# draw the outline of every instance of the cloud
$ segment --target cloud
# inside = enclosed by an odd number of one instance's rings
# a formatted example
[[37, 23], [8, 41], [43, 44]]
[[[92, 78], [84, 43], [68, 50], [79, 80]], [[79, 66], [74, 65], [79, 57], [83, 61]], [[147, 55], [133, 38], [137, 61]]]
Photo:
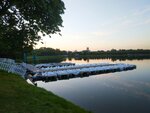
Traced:
[[[136, 27], [144, 25], [150, 24], [150, 19], [145, 17], [146, 16], [138, 15], [131, 15], [129, 16], [125, 19], [121, 19], [123, 20], [119, 22], [121, 23], [118, 23], [118, 26], [120, 26], [120, 28], [127, 28]], [[140, 16], [142, 17], [139, 17]]]
[[101, 37], [110, 35], [110, 33], [108, 32], [92, 32], [93, 35], [100, 36]]
[[96, 32], [93, 32], [90, 34], [96, 36], [101, 37], [106, 37], [110, 36], [116, 32], [117, 31], [94, 31]]
[[135, 23], [134, 25], [135, 27], [139, 26], [146, 25], [150, 24], [150, 19], [145, 19], [147, 20], [144, 20], [140, 22]]
[[148, 7], [147, 7], [141, 10], [139, 10], [133, 13], [133, 15], [138, 16], [143, 15], [147, 13], [150, 13], [150, 6]]
[[148, 19], [144, 21], [144, 24], [150, 24], [150, 19]]
[[128, 19], [129, 20], [125, 20], [120, 24], [123, 26], [129, 26], [133, 24], [133, 21]]
[[117, 21], [118, 21], [116, 24], [117, 27], [118, 25], [118, 29], [124, 29], [129, 28], [138, 27], [142, 25], [150, 24], [150, 18], [149, 20], [150, 10], [150, 6], [147, 6], [143, 8], [139, 8], [137, 9], [132, 11], [132, 12], [127, 15], [121, 16], [123, 17], [118, 17]]

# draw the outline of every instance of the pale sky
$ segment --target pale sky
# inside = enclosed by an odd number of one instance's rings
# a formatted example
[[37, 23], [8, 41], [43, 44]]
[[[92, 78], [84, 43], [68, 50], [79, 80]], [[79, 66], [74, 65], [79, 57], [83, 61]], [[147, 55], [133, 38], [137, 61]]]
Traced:
[[62, 50], [84, 50], [88, 47], [92, 50], [109, 50], [114, 48], [115, 49], [150, 49], [150, 0], [63, 0], [65, 4], [66, 9], [64, 15], [62, 15], [63, 21], [63, 28], [61, 28], [62, 32], [61, 31], [62, 36], [56, 35], [52, 35], [52, 38], [44, 37], [43, 36], [43, 40], [45, 44], [41, 44], [39, 43], [35, 48], [44, 47], [58, 48]]

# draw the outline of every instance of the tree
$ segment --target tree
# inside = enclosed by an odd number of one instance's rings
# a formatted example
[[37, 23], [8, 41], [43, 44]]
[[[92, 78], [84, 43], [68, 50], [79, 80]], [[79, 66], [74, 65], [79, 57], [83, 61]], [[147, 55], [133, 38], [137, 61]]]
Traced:
[[22, 55], [23, 51], [28, 51], [32, 50], [34, 45], [42, 38], [39, 34], [40, 31], [44, 37], [46, 35], [56, 34], [56, 33], [60, 34], [60, 27], [64, 27], [62, 25], [62, 20], [61, 15], [64, 14], [65, 7], [63, 1], [59, 0], [1, 0], [0, 3], [0, 56], [9, 57]]

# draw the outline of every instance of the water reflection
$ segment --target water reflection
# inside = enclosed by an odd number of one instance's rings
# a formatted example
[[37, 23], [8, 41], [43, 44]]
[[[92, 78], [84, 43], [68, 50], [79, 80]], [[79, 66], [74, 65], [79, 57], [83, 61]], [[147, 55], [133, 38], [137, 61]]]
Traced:
[[107, 56], [108, 55], [103, 56], [97, 55], [89, 55], [79, 56], [75, 57], [75, 56], [70, 57], [72, 56], [60, 55], [57, 55], [53, 56], [37, 56], [36, 61], [35, 59], [33, 60], [34, 59], [29, 59], [28, 63], [38, 64], [41, 63], [46, 63], [51, 62], [56, 63], [69, 61], [69, 62], [73, 60], [77, 61], [81, 61], [83, 64], [83, 62], [86, 63], [90, 63], [92, 59], [93, 60], [97, 60], [101, 59], [102, 60], [106, 60], [106, 59], [112, 62], [120, 61], [124, 61], [131, 60], [129, 61], [136, 60], [141, 60], [150, 59], [150, 55], [137, 55], [139, 56], [133, 55], [134, 56], [130, 55], [124, 56], [111, 55]]
[[[98, 75], [85, 78], [81, 79], [81, 78], [66, 80], [55, 82], [46, 83], [42, 82], [38, 82], [38, 86], [43, 87], [48, 90], [53, 92], [58, 95], [69, 100], [78, 105], [94, 112], [95, 113], [150, 113], [150, 75], [149, 77], [150, 71], [149, 69], [150, 65], [150, 60], [132, 60], [134, 61], [129, 60], [121, 61], [118, 60], [114, 62], [117, 63], [126, 63], [133, 64], [137, 65], [137, 69], [132, 71], [121, 72], [105, 74]], [[90, 58], [89, 63], [112, 62], [110, 59], [91, 59]], [[72, 59], [74, 60], [67, 60], [67, 62], [78, 63], [78, 64], [83, 63], [87, 63], [86, 61], [82, 60], [83, 61]]]
[[123, 61], [130, 60], [130, 61], [135, 60], [141, 60], [150, 59], [150, 56], [148, 55], [143, 56], [145, 55], [137, 55], [139, 56], [133, 55], [122, 56], [116, 55], [107, 55], [109, 56], [105, 55], [107, 56], [92, 55], [86, 56], [87, 55], [83, 56], [73, 57], [68, 57], [67, 60], [72, 61], [72, 59], [78, 60], [82, 60], [87, 62], [87, 63], [91, 61], [89, 60], [97, 59], [97, 60], [101, 59], [105, 60], [106, 59], [111, 60], [111, 62], [119, 61]]
[[[135, 81], [137, 82], [129, 81], [118, 80], [116, 81], [111, 81], [107, 80], [107, 84], [106, 81], [104, 85], [113, 89], [116, 89], [122, 91], [126, 93], [131, 93], [136, 96], [142, 97], [150, 100], [150, 91], [149, 93], [150, 90], [149, 89], [150, 87], [145, 86], [145, 82], [143, 86], [143, 84], [138, 84], [142, 82]], [[112, 85], [109, 85], [110, 84]]]

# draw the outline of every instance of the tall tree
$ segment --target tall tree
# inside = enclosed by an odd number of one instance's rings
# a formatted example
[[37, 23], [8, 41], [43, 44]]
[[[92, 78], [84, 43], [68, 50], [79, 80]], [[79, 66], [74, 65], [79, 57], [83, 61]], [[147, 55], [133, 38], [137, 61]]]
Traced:
[[62, 20], [61, 16], [64, 12], [65, 8], [63, 1], [59, 0], [1, 0], [0, 3], [0, 56], [10, 57], [13, 56], [17, 56], [21, 55], [23, 51], [32, 50], [34, 45], [41, 39], [41, 37], [38, 32], [41, 32], [43, 36], [44, 35], [49, 35], [57, 33], [60, 34], [60, 27], [64, 27], [62, 25]]

